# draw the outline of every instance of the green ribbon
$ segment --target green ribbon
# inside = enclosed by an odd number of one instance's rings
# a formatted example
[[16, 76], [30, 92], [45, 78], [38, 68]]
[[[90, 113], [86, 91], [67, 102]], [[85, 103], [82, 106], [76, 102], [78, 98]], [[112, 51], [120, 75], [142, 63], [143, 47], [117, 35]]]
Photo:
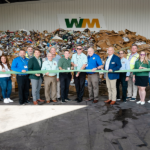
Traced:
[[[28, 71], [24, 73], [20, 72], [12, 71], [8, 71], [4, 72], [0, 71], [0, 74], [43, 74], [48, 72], [51, 73], [56, 73], [60, 72], [58, 73], [71, 72], [92, 72], [92, 70], [39, 70], [35, 71]], [[150, 68], [146, 68], [148, 69], [136, 69], [124, 70], [120, 70], [112, 72], [113, 73], [129, 72], [150, 72]], [[97, 70], [94, 72], [101, 72], [106, 73], [110, 71], [102, 70]]]

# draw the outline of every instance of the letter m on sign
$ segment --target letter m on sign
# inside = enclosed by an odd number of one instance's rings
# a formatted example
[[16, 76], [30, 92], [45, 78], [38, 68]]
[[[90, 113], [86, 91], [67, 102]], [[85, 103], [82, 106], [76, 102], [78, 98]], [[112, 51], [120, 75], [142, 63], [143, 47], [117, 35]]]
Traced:
[[93, 18], [91, 24], [89, 19], [84, 19], [83, 21], [82, 28], [86, 28], [86, 24], [88, 24], [88, 28], [94, 28], [95, 23], [96, 24], [96, 28], [100, 28], [99, 20], [96, 18], [94, 20]]
[[80, 19], [78, 23], [77, 19], [73, 18], [70, 23], [69, 21], [70, 20], [66, 18], [65, 20], [67, 28], [73, 28], [74, 23], [76, 27], [77, 28], [81, 28], [82, 27], [83, 19]]

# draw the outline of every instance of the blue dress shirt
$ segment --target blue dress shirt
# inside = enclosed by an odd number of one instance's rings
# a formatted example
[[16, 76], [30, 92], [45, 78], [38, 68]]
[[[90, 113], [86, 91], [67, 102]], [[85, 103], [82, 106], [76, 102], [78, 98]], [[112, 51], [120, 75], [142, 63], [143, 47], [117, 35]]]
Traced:
[[[94, 68], [98, 68], [96, 67], [103, 65], [100, 57], [98, 56], [100, 55], [94, 54], [91, 56], [89, 56], [87, 57], [88, 61], [86, 68], [86, 70], [90, 69], [89, 70]], [[87, 74], [94, 74], [94, 72], [87, 72]], [[100, 70], [100, 69], [99, 68], [99, 70]]]
[[[120, 70], [130, 70], [130, 66], [129, 62], [126, 58], [122, 58], [121, 60], [122, 68], [121, 66]], [[128, 72], [127, 71], [126, 76], [130, 76], [130, 72]]]
[[[18, 72], [22, 72], [22, 70], [24, 70], [28, 71], [28, 61], [29, 59], [25, 57], [23, 60], [23, 58], [19, 56], [20, 57], [15, 58], [12, 63], [11, 70]], [[24, 74], [22, 75], [26, 75], [28, 74]]]

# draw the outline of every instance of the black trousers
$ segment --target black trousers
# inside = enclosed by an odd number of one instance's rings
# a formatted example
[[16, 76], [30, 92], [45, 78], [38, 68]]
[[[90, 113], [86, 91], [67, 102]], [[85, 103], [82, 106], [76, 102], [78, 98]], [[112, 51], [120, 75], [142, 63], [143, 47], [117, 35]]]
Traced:
[[120, 91], [119, 86], [121, 82], [122, 88], [122, 100], [125, 101], [126, 101], [127, 89], [128, 83], [129, 82], [125, 81], [126, 77], [126, 73], [120, 73], [120, 77], [121, 78], [117, 79], [116, 85], [117, 89], [117, 99], [120, 99]]
[[29, 90], [29, 79], [28, 75], [20, 75], [22, 76], [17, 75], [17, 80], [19, 92], [19, 103], [22, 104], [24, 104], [27, 100], [28, 102]]
[[62, 101], [63, 101], [68, 98], [69, 88], [70, 83], [71, 79], [71, 73], [59, 73], [60, 84], [61, 90], [61, 97]]
[[79, 100], [83, 100], [82, 99], [84, 92], [85, 83], [86, 73], [84, 72], [80, 72], [79, 76], [77, 78], [76, 76], [76, 72], [74, 72], [74, 80], [77, 93], [77, 96]]

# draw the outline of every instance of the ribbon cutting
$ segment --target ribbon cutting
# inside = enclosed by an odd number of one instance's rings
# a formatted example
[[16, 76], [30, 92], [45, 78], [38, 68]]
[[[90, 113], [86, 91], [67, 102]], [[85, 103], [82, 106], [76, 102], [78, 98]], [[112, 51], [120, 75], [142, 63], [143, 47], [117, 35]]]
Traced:
[[[45, 73], [49, 72], [50, 73], [56, 73], [71, 72], [92, 72], [92, 70], [38, 70], [36, 71], [26, 71], [26, 74], [32, 74]], [[119, 73], [124, 72], [146, 72], [146, 71], [150, 72], [150, 68], [146, 68], [148, 69], [136, 69], [124, 70], [120, 70], [112, 72], [106, 71], [108, 70], [96, 70], [95, 72], [101, 73], [105, 73], [109, 72], [109, 73], [113, 73], [118, 72], [116, 73], [121, 72]], [[25, 74], [21, 72], [12, 71], [8, 71], [4, 72], [0, 71], [0, 74]]]

